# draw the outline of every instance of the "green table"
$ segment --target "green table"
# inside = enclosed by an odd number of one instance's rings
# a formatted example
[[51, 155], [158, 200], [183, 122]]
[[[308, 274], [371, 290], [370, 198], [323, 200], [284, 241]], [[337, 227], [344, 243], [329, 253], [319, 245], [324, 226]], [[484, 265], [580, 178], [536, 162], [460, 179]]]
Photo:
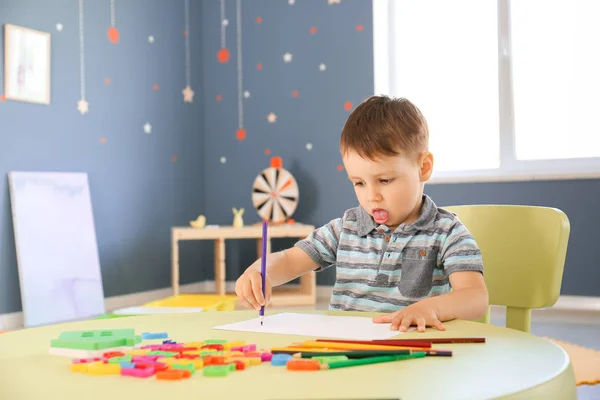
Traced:
[[[399, 336], [406, 338], [484, 336], [488, 341], [484, 344], [437, 344], [436, 348], [453, 350], [453, 357], [436, 357], [317, 372], [294, 372], [265, 363], [245, 370], [232, 372], [228, 377], [216, 378], [204, 377], [200, 371], [187, 380], [173, 382], [118, 376], [91, 376], [70, 372], [68, 358], [48, 355], [49, 341], [66, 330], [134, 328], [138, 332], [168, 332], [171, 339], [181, 342], [203, 341], [209, 339], [243, 340], [265, 348], [288, 345], [294, 342], [316, 338], [307, 337], [212, 330], [211, 327], [257, 317], [253, 310], [188, 314], [143, 316], [69, 323], [10, 332], [0, 335], [0, 398], [10, 400], [53, 398], [64, 400], [137, 398], [144, 399], [347, 399], [485, 399], [494, 398], [531, 399], [535, 398], [568, 400], [577, 398], [573, 371], [567, 353], [547, 340], [525, 333], [492, 325], [466, 321], [447, 321], [445, 333], [430, 329], [425, 334], [414, 331]], [[346, 313], [345, 315], [375, 315], [371, 314]], [[326, 311], [302, 311], [316, 313], [331, 313]], [[269, 310], [268, 315], [278, 311]]]

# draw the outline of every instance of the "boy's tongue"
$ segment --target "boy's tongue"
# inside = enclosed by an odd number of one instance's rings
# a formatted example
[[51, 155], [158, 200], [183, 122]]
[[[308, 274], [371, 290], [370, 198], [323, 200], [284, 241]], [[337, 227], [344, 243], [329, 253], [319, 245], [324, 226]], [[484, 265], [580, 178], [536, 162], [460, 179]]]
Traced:
[[380, 209], [378, 210], [374, 210], [373, 213], [373, 217], [376, 223], [381, 224], [385, 224], [387, 221], [389, 217], [389, 213], [385, 210]]

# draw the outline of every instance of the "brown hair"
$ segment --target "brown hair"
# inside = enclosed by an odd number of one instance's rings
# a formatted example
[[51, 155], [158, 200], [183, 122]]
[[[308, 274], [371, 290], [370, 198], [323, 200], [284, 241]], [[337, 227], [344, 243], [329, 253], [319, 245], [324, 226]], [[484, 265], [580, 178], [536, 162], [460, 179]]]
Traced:
[[415, 105], [405, 98], [393, 98], [384, 95], [380, 96], [371, 96], [361, 103], [349, 116], [342, 131], [340, 142], [340, 148], [342, 155], [351, 150], [356, 151], [359, 155], [373, 160], [379, 156], [389, 156], [402, 155], [411, 156], [421, 151], [428, 150], [429, 133], [426, 119]]

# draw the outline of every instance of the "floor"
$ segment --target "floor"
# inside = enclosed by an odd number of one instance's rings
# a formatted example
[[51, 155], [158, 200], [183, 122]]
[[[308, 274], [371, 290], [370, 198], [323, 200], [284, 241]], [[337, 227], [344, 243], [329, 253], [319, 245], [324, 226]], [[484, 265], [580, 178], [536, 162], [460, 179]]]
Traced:
[[[596, 312], [578, 312], [559, 310], [538, 310], [533, 312], [532, 317], [532, 326], [531, 330], [534, 335], [551, 338], [595, 349], [600, 351], [600, 314]], [[600, 400], [600, 384], [592, 386], [586, 385], [578, 386], [577, 390], [578, 394], [578, 400]], [[496, 309], [492, 308], [491, 323], [500, 326], [504, 326], [504, 313], [502, 309]], [[316, 305], [315, 309], [328, 309], [328, 299], [321, 299]], [[287, 309], [294, 309], [295, 307], [290, 307]], [[305, 309], [307, 307], [298, 307]]]

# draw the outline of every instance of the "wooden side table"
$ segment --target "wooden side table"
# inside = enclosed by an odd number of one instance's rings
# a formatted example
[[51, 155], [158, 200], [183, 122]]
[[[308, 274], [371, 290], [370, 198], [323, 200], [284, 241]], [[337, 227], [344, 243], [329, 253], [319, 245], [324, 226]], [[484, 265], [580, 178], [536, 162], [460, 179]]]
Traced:
[[[184, 240], [214, 240], [214, 261], [216, 293], [220, 295], [225, 295], [225, 239], [257, 239], [257, 258], [261, 258], [262, 246], [262, 224], [257, 224], [236, 228], [230, 226], [206, 227], [201, 229], [189, 227], [172, 227], [172, 286], [174, 296], [179, 295], [179, 251], [178, 242]], [[305, 305], [316, 305], [316, 277], [314, 271], [301, 277], [299, 289], [289, 289], [284, 286], [273, 288], [272, 301], [272, 306]], [[271, 252], [270, 238], [296, 238], [303, 239], [315, 230], [315, 226], [296, 223], [268, 226], [267, 254]]]

